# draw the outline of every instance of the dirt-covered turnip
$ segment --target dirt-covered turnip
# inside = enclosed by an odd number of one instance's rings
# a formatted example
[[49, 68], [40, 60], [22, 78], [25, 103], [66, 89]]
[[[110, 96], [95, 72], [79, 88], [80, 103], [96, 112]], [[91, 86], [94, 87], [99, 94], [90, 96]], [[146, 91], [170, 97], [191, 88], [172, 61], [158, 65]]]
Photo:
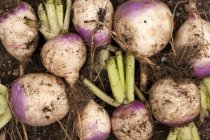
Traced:
[[192, 55], [194, 56], [191, 60], [190, 65], [192, 65], [194, 75], [198, 78], [202, 78], [210, 75], [210, 22], [207, 21], [201, 18], [197, 12], [196, 5], [192, 0], [189, 1], [188, 12], [188, 17], [187, 19], [180, 28], [177, 33], [174, 42], [175, 50], [185, 50], [186, 46], [187, 47], [191, 48], [187, 50], [187, 51], [192, 49], [195, 54]]
[[19, 78], [12, 83], [9, 89], [9, 98], [11, 109], [12, 109], [14, 114], [20, 122], [33, 126], [41, 126], [48, 125], [57, 121], [58, 120], [62, 119], [68, 113], [69, 109], [69, 104], [66, 91], [65, 90], [65, 86], [64, 82], [60, 79], [54, 76], [48, 74], [40, 73], [32, 73], [34, 74], [30, 74], [24, 75], [25, 76]]
[[109, 116], [105, 109], [101, 106], [96, 103], [95, 101], [91, 100], [90, 100], [86, 106], [83, 109], [78, 116], [78, 117], [75, 122], [76, 130], [76, 134], [83, 140], [104, 140], [109, 137], [109, 135], [111, 131], [111, 124]]
[[119, 107], [113, 112], [111, 120], [112, 126], [113, 131], [116, 137], [120, 140], [148, 140], [151, 138], [153, 130], [153, 124], [152, 117], [149, 111], [144, 105], [144, 104], [138, 101], [135, 101], [128, 104], [124, 105], [123, 105]]
[[69, 85], [73, 85], [79, 77], [79, 71], [85, 62], [86, 58], [86, 46], [85, 46], [81, 37], [74, 33], [69, 33], [67, 34], [59, 35], [50, 40], [46, 42], [41, 51], [41, 56], [42, 62], [46, 69], [57, 76], [64, 77], [65, 79], [69, 84]]
[[165, 78], [156, 82], [152, 87], [150, 91], [149, 98], [149, 100], [151, 107], [152, 112], [155, 118], [162, 123], [169, 126], [180, 126], [184, 124], [193, 120], [200, 112], [200, 94], [198, 88], [195, 83], [188, 79], [181, 79], [180, 81], [176, 81], [171, 78]]
[[21, 2], [17, 7], [5, 14], [0, 15], [0, 38], [4, 46], [9, 53], [14, 57], [21, 62], [27, 61], [27, 59], [31, 57], [32, 54], [35, 50], [37, 46], [38, 40], [38, 39], [37, 19], [34, 11], [30, 5], [24, 2]]
[[[110, 30], [112, 29], [113, 12], [113, 8], [112, 4], [110, 0], [76, 0], [73, 4], [72, 9], [73, 7], [73, 18], [72, 20], [75, 28], [80, 35], [84, 38], [87, 45], [90, 46], [91, 44], [92, 37], [92, 33], [94, 33], [93, 42], [94, 40], [94, 46], [97, 47], [103, 46], [109, 43], [111, 40]], [[96, 23], [100, 21], [100, 24]], [[101, 25], [104, 24], [105, 26]]]
[[160, 51], [166, 46], [170, 39], [172, 34], [173, 26], [173, 17], [171, 12], [167, 5], [160, 1], [156, 0], [129, 0], [118, 6], [114, 16], [114, 31], [116, 32], [116, 36], [120, 42], [120, 46], [125, 49], [129, 50], [133, 52], [137, 59], [144, 57], [149, 57], [156, 53]]

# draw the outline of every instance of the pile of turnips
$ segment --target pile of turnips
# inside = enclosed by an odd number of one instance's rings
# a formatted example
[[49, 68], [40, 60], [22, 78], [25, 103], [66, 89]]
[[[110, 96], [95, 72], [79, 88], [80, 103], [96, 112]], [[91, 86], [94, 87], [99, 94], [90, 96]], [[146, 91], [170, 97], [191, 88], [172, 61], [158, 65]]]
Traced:
[[[79, 81], [96, 96], [101, 99], [98, 103], [91, 98], [81, 111], [75, 112], [77, 116], [74, 121], [75, 134], [82, 140], [103, 140], [109, 138], [111, 131], [118, 140], [133, 140], [135, 139], [148, 140], [152, 137], [154, 129], [154, 119], [164, 125], [171, 127], [167, 140], [180, 139], [200, 140], [197, 128], [193, 122], [196, 117], [200, 114], [200, 120], [203, 122], [210, 109], [210, 104], [209, 100], [210, 84], [208, 76], [210, 76], [210, 61], [209, 57], [210, 53], [210, 23], [200, 17], [197, 11], [195, 2], [190, 0], [187, 7], [188, 17], [176, 34], [175, 38], [172, 42], [173, 35], [174, 23], [173, 14], [167, 5], [158, 0], [132, 0], [126, 1], [114, 8], [110, 0], [74, 0], [76, 1], [66, 0], [64, 4], [62, 0], [46, 0], [37, 6], [37, 15], [30, 5], [25, 2], [21, 2], [13, 9], [4, 14], [0, 15], [0, 38], [6, 50], [22, 64], [28, 61], [38, 46], [39, 30], [47, 42], [41, 47], [40, 56], [43, 65], [48, 73], [31, 73], [22, 75], [11, 83], [7, 92], [0, 92], [0, 129], [12, 118], [9, 106], [16, 119], [22, 123], [32, 126], [43, 126], [52, 124], [64, 118], [71, 109], [72, 95], [77, 94], [80, 90], [77, 85]], [[152, 62], [150, 58], [162, 51], [171, 41], [172, 48], [175, 56], [177, 52], [190, 50], [197, 53], [187, 64], [193, 73], [193, 77], [183, 78], [172, 78], [176, 76], [168, 75], [160, 78], [156, 81], [150, 81], [151, 85], [147, 91], [145, 87], [148, 80], [151, 80], [144, 71], [148, 67], [157, 66], [156, 62]], [[91, 47], [99, 50], [96, 60], [99, 65], [89, 64], [94, 66], [100, 78], [100, 72], [106, 72], [112, 95], [104, 93], [110, 90], [104, 91], [97, 87], [94, 82], [86, 78], [88, 71], [80, 72], [86, 65]], [[141, 68], [140, 91], [136, 84], [137, 81], [135, 77], [136, 73], [135, 65], [138, 60]], [[102, 101], [116, 108], [112, 112], [111, 116], [102, 105]], [[71, 18], [75, 32], [69, 32]], [[141, 90], [148, 92], [148, 102]], [[119, 45], [119, 48], [112, 45], [113, 41]], [[66, 88], [70, 88], [71, 92], [67, 91]], [[9, 96], [7, 101], [5, 95]]]

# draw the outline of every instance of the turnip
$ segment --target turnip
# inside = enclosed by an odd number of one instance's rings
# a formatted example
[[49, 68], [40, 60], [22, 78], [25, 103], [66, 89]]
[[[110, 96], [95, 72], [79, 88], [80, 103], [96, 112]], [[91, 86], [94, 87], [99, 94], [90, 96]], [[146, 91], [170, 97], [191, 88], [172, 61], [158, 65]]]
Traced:
[[109, 135], [111, 131], [111, 124], [109, 116], [105, 109], [101, 106], [96, 103], [95, 101], [91, 100], [90, 100], [80, 113], [75, 121], [76, 134], [83, 140], [104, 140], [109, 137]]
[[133, 52], [137, 59], [142, 60], [139, 58], [145, 57], [149, 57], [162, 50], [167, 44], [170, 40], [173, 28], [173, 19], [172, 14], [169, 8], [164, 3], [157, 0], [129, 0], [118, 6], [114, 16], [114, 29], [116, 36], [120, 42], [120, 47], [129, 50]]
[[[114, 100], [99, 89], [87, 79], [85, 78], [82, 79], [83, 84], [93, 92], [94, 94], [107, 103], [118, 108], [113, 112], [111, 119], [112, 127], [115, 136], [119, 139], [123, 139], [130, 140], [137, 139], [148, 140], [152, 136], [153, 126], [153, 121], [149, 110], [148, 109], [148, 104], [142, 94], [137, 88], [134, 83], [135, 60], [131, 52], [127, 52], [125, 56], [120, 51], [116, 52], [116, 57], [110, 57], [106, 62], [107, 70], [110, 84]], [[134, 90], [140, 98], [142, 102], [147, 103], [145, 108], [144, 104], [138, 101], [134, 101]], [[124, 65], [123, 61], [125, 63], [125, 67]]]
[[33, 126], [41, 126], [48, 125], [57, 121], [61, 119], [68, 113], [69, 109], [69, 104], [66, 91], [65, 90], [65, 86], [64, 82], [60, 79], [54, 76], [48, 74], [40, 73], [31, 73], [33, 74], [28, 74], [21, 77], [16, 80], [10, 85], [9, 92], [9, 98], [11, 109], [12, 109], [14, 114], [21, 123], [24, 123]]
[[69, 34], [58, 35], [45, 43], [41, 51], [41, 56], [42, 62], [46, 69], [57, 76], [64, 77], [68, 84], [72, 86], [76, 81], [79, 77], [79, 71], [85, 62], [86, 58], [86, 46], [85, 46], [81, 37], [74, 33], [67, 33]]
[[180, 126], [184, 124], [193, 120], [200, 112], [200, 94], [198, 89], [195, 83], [188, 79], [180, 79], [180, 81], [175, 81], [171, 78], [165, 78], [155, 82], [150, 91], [149, 98], [149, 100], [151, 107], [152, 112], [155, 118], [162, 123], [172, 127], [176, 126]]
[[9, 53], [14, 57], [21, 62], [23, 62], [27, 61], [35, 50], [37, 46], [38, 38], [38, 34], [37, 19], [35, 14], [34, 11], [30, 5], [24, 2], [21, 2], [17, 7], [5, 14], [0, 15], [0, 38], [4, 46]]
[[176, 50], [186, 50], [187, 47], [190, 48], [186, 51], [190, 50], [194, 50], [192, 51], [196, 53], [192, 59], [188, 62], [191, 66], [193, 70], [194, 76], [198, 78], [202, 78], [210, 75], [210, 26], [210, 22], [207, 21], [201, 18], [198, 13], [196, 8], [196, 4], [191, 0], [189, 0], [188, 11], [188, 18], [180, 28], [177, 33], [174, 41], [175, 49]]
[[129, 104], [127, 104], [118, 108], [113, 112], [111, 122], [112, 120], [112, 128], [114, 132], [118, 139], [123, 140], [135, 140], [139, 139], [144, 140], [148, 140], [152, 135], [153, 128], [152, 119], [150, 112], [148, 110], [144, 105], [144, 104], [138, 101], [134, 101]]
[[108, 44], [111, 40], [110, 30], [112, 29], [113, 12], [113, 8], [112, 3], [108, 0], [76, 0], [73, 4], [72, 6], [73, 10], [73, 17], [72, 21], [77, 32], [84, 38], [87, 45], [91, 47], [92, 39], [92, 33], [93, 35], [93, 42], [95, 47], [99, 47]]

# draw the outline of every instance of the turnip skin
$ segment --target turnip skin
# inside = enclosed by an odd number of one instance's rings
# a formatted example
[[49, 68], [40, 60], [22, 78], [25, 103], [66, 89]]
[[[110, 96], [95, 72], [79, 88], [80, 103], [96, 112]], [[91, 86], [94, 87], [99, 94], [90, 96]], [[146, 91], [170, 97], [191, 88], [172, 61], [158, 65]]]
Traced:
[[144, 140], [148, 140], [151, 138], [153, 130], [153, 123], [152, 118], [149, 111], [148, 110], [144, 105], [144, 104], [138, 101], [135, 101], [128, 104], [124, 105], [123, 105], [119, 107], [113, 112], [111, 120], [112, 126], [113, 131], [116, 137], [121, 140], [137, 140], [139, 139]]
[[172, 14], [170, 10], [167, 5], [157, 0], [130, 0], [123, 3], [122, 5], [118, 6], [114, 16], [114, 29], [120, 42], [122, 42], [121, 47], [132, 51], [136, 57], [136, 58], [149, 57], [162, 50], [167, 44], [170, 40], [173, 28], [173, 19]]
[[199, 91], [197, 87], [194, 82], [193, 82], [188, 79], [184, 79], [181, 81], [179, 83], [170, 78], [166, 78], [158, 81], [153, 85], [150, 91], [149, 97], [149, 101], [151, 106], [152, 112], [155, 118], [162, 123], [166, 125], [174, 127], [177, 126], [181, 126], [193, 120], [200, 112], [200, 96]]
[[37, 27], [33, 25], [34, 26], [28, 25], [26, 24], [27, 20], [30, 20], [35, 23], [37, 19], [35, 14], [34, 11], [30, 5], [24, 2], [21, 2], [18, 6], [7, 14], [5, 15], [0, 16], [0, 38], [4, 46], [9, 53], [18, 60], [22, 62], [23, 61], [27, 61], [27, 59], [31, 57], [32, 54], [35, 50], [37, 46], [38, 40], [38, 31]]
[[48, 74], [38, 73], [32, 73], [34, 74], [30, 74], [24, 75], [25, 76], [19, 78], [12, 83], [9, 90], [9, 98], [10, 104], [14, 114], [18, 119], [20, 122], [33, 126], [41, 126], [48, 125], [57, 121], [61, 119], [68, 113], [69, 109], [69, 104], [66, 92], [65, 91], [65, 87], [64, 82], [60, 79], [54, 76]]
[[[109, 116], [105, 109], [101, 106], [96, 103], [95, 101], [91, 100], [90, 100], [86, 106], [85, 106], [80, 114], [80, 120], [78, 117], [75, 122], [76, 130], [76, 134], [83, 140], [104, 140], [108, 138], [111, 131], [111, 124]], [[82, 137], [81, 135], [82, 133]]]
[[81, 38], [81, 37], [74, 33], [69, 33], [67, 34], [59, 35], [52, 39], [46, 42], [41, 51], [41, 56], [42, 62], [46, 69], [57, 76], [64, 77], [67, 82], [71, 85], [73, 85], [79, 77], [79, 71], [84, 64], [86, 59], [86, 47], [83, 42]]
[[194, 5], [190, 5], [190, 8], [188, 18], [183, 24], [178, 31], [175, 38], [174, 42], [175, 50], [183, 49], [186, 47], [191, 47], [198, 50], [195, 58], [192, 58], [191, 62], [188, 63], [191, 65], [192, 65], [192, 67], [194, 74], [196, 78], [201, 78], [206, 77], [210, 75], [210, 58], [209, 60], [210, 54], [210, 22], [207, 21], [202, 19], [200, 17], [195, 9], [195, 5], [193, 4]]
[[[114, 10], [113, 9], [112, 3], [108, 0], [76, 0], [73, 4], [72, 9], [73, 7], [73, 17], [72, 21], [77, 32], [84, 38], [87, 45], [89, 46], [91, 45], [91, 41], [92, 31], [93, 33], [95, 29], [97, 25], [98, 24], [96, 22], [101, 22], [102, 23], [106, 25], [106, 27], [104, 26], [100, 26], [96, 31], [94, 35], [94, 46], [97, 47], [104, 46], [111, 42], [111, 38], [110, 31], [108, 31], [112, 29], [112, 23]], [[95, 22], [89, 22], [92, 21], [94, 20], [97, 21]]]

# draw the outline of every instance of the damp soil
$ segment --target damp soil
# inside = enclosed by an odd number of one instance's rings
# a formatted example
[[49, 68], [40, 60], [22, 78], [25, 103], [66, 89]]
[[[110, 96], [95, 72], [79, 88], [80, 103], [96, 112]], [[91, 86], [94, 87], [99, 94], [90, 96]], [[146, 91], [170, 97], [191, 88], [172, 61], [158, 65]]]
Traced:
[[[68, 115], [63, 119], [59, 122], [48, 126], [42, 127], [37, 127], [25, 126], [27, 134], [29, 140], [64, 140], [70, 137], [74, 140], [79, 139], [75, 135], [73, 121], [76, 116], [76, 112], [80, 110], [85, 104], [89, 98], [95, 98], [96, 101], [106, 108], [109, 114], [113, 112], [114, 108], [109, 106], [104, 103], [99, 99], [93, 96], [84, 88], [79, 81], [76, 88], [80, 90], [77, 95], [72, 95], [71, 102], [71, 109]], [[18, 77], [19, 73], [19, 62], [9, 55], [0, 42], [0, 82], [8, 86]], [[175, 19], [175, 23], [174, 34], [178, 31], [177, 30], [185, 20], [187, 18], [187, 14], [185, 10], [186, 2], [180, 2], [180, 0], [160, 0], [167, 4], [170, 8], [172, 12], [174, 11]], [[40, 37], [37, 50], [36, 50], [28, 64], [26, 66], [26, 73], [41, 72], [48, 72], [43, 66], [40, 60], [40, 52], [41, 48], [45, 42], [43, 37], [40, 33]], [[14, 118], [7, 126], [0, 130], [0, 133], [4, 131], [7, 135], [7, 140], [20, 139], [24, 139], [24, 133], [21, 125]], [[168, 133], [170, 128], [162, 125], [155, 120], [155, 130], [151, 139], [152, 140], [162, 140], [166, 139]], [[197, 3], [197, 8], [201, 16], [205, 19], [210, 21], [210, 0], [199, 0]], [[202, 123], [195, 121], [199, 131], [202, 140], [210, 140], [210, 119], [207, 119]], [[101, 89], [106, 90], [107, 93], [110, 93], [110, 90], [106, 73], [102, 73], [101, 78], [104, 83], [103, 86], [99, 80], [95, 82]], [[15, 2], [11, 0], [10, 1], [6, 0], [2, 1], [4, 2], [0, 2], [0, 8], [10, 8], [10, 5]], [[36, 10], [37, 2], [39, 1], [31, 0], [24, 0], [32, 5]], [[125, 0], [112, 0], [114, 7], [123, 2]], [[86, 75], [88, 70], [85, 65], [80, 74]], [[140, 77], [139, 76], [139, 67], [137, 62], [137, 67], [136, 77]], [[100, 13], [101, 20], [103, 20], [103, 11], [99, 11]], [[112, 133], [109, 140], [116, 140]], [[72, 26], [69, 31], [76, 31]], [[136, 80], [137, 84], [140, 80], [137, 78]], [[160, 75], [156, 76], [156, 81], [158, 76], [162, 76], [160, 72]], [[116, 42], [113, 41], [113, 44], [117, 45]], [[176, 6], [176, 11], [173, 10]], [[160, 58], [157, 56], [155, 59]], [[167, 48], [171, 48], [168, 45]], [[167, 49], [162, 51], [166, 51], [167, 53]], [[65, 134], [68, 133], [68, 136]]]

